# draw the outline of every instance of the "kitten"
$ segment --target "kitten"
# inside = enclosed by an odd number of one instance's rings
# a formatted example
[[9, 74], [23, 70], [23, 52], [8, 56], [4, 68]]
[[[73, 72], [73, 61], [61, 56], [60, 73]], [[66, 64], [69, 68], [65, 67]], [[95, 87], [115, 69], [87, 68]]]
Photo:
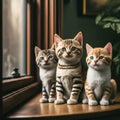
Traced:
[[78, 99], [80, 94], [83, 87], [82, 73], [81, 60], [83, 52], [83, 37], [81, 32], [79, 32], [75, 37], [74, 39], [64, 39], [64, 40], [61, 38], [56, 34], [55, 33], [54, 39], [55, 43], [56, 55], [58, 59], [57, 71], [56, 76], [56, 97], [55, 104], [62, 104], [66, 102], [67, 99], [67, 104], [74, 104], [78, 103]]
[[54, 102], [55, 98], [55, 89], [56, 73], [57, 59], [55, 53], [56, 52], [52, 49], [54, 48], [42, 50], [40, 48], [36, 47], [35, 46], [35, 50], [36, 62], [39, 68], [39, 75], [42, 82], [42, 98], [40, 100], [41, 104], [42, 103], [50, 101], [48, 102]]
[[90, 105], [99, 105], [97, 104], [104, 105], [109, 105], [111, 100], [115, 97], [115, 94], [117, 90], [117, 85], [115, 81], [116, 80], [111, 79], [111, 71], [112, 53], [112, 47], [111, 43], [109, 43], [103, 48], [92, 48], [90, 45], [86, 44], [87, 55], [86, 60], [88, 67], [87, 76], [85, 84], [85, 91], [87, 98], [85, 99], [83, 99], [83, 103], [88, 103]]

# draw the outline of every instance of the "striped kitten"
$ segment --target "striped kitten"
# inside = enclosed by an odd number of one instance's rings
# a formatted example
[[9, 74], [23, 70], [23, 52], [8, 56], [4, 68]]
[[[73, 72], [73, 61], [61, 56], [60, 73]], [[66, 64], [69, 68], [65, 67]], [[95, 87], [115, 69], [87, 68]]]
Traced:
[[86, 60], [88, 67], [87, 76], [85, 84], [85, 91], [87, 98], [85, 99], [83, 99], [83, 103], [88, 103], [88, 104], [93, 106], [94, 105], [99, 105], [97, 104], [104, 105], [109, 105], [112, 100], [115, 96], [115, 94], [117, 90], [117, 85], [115, 81], [116, 80], [111, 79], [111, 71], [112, 53], [112, 47], [111, 43], [109, 43], [103, 48], [92, 48], [90, 45], [86, 44], [87, 56]]
[[52, 48], [50, 49], [41, 50], [40, 48], [36, 47], [35, 46], [35, 50], [36, 62], [39, 68], [39, 75], [42, 82], [42, 98], [40, 100], [41, 104], [42, 103], [50, 101], [48, 102], [54, 102], [55, 98], [55, 93], [56, 95], [55, 91], [56, 71], [57, 60], [56, 57], [55, 52]]
[[58, 60], [56, 79], [56, 97], [55, 104], [62, 104], [66, 102], [67, 99], [67, 104], [74, 104], [78, 103], [78, 99], [83, 86], [82, 74], [81, 59], [83, 51], [83, 37], [81, 32], [79, 32], [75, 37], [74, 39], [66, 39], [64, 40], [57, 35], [55, 34], [54, 38], [55, 42], [56, 53]]

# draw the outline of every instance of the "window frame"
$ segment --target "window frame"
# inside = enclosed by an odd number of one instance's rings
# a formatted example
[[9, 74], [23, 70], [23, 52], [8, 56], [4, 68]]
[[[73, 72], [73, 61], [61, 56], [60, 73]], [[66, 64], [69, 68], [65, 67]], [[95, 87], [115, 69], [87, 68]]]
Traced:
[[[56, 33], [60, 35], [62, 35], [62, 24], [63, 11], [61, 11], [63, 6], [63, 0], [52, 0], [54, 1], [48, 0], [27, 0], [27, 47], [27, 74], [29, 75], [22, 77], [18, 78], [14, 78], [2, 81], [2, 102], [3, 106], [2, 107], [3, 111], [3, 115], [6, 115], [12, 111], [16, 107], [20, 104], [29, 99], [35, 95], [39, 92], [41, 92], [42, 87], [40, 86], [42, 85], [40, 79], [39, 80], [39, 75], [38, 68], [35, 62], [34, 50], [34, 46], [38, 46], [42, 49], [50, 48], [54, 41], [53, 40], [54, 34]], [[2, 67], [0, 67], [1, 68], [1, 72], [2, 71]], [[1, 79], [2, 77], [2, 73], [1, 74]], [[2, 56], [2, 52], [1, 50], [1, 54]], [[1, 7], [2, 9], [2, 4]], [[45, 16], [43, 15], [46, 14]]]
[[[1, 38], [0, 43], [0, 56], [2, 56], [2, 35], [1, 33], [0, 35], [0, 40]], [[0, 118], [2, 118], [3, 111], [2, 110], [3, 106], [2, 108], [2, 99], [0, 99], [0, 107], [1, 105], [0, 110]], [[1, 79], [0, 86], [0, 91], [2, 91], [2, 72], [1, 72], [0, 73], [0, 81]], [[1, 15], [2, 17], [2, 0], [0, 2], [0, 7], [1, 5], [0, 10]], [[2, 59], [0, 59], [0, 65], [1, 67], [0, 66], [0, 71], [2, 71]], [[0, 18], [0, 23], [2, 23], [2, 22], [2, 18], [1, 16]], [[0, 30], [2, 34], [2, 24], [1, 25]], [[2, 98], [2, 92], [0, 92], [0, 98]]]
[[[35, 76], [36, 76], [35, 71], [36, 71], [35, 58], [34, 60], [32, 59], [31, 61], [31, 58], [34, 58], [34, 52], [33, 48], [36, 41], [33, 41], [33, 40], [35, 36], [35, 32], [33, 32], [33, 29], [35, 29], [33, 25], [34, 21], [36, 21], [36, 19], [33, 19], [34, 14], [33, 14], [35, 10], [35, 1], [33, 0], [27, 0], [27, 18], [26, 16], [27, 22], [26, 20], [27, 26], [27, 47], [26, 45], [27, 51], [27, 75], [22, 77], [22, 76], [18, 78], [14, 78], [2, 80], [2, 92], [3, 114], [5, 114], [7, 113], [19, 104], [28, 99], [40, 90], [38, 89], [40, 85], [40, 82], [38, 82]], [[17, 99], [21, 97], [22, 98], [21, 100]]]

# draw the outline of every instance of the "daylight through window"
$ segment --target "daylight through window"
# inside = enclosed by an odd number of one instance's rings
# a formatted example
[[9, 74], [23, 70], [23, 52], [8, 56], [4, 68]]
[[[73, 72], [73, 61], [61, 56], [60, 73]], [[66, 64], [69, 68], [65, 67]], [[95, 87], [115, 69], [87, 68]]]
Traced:
[[25, 0], [3, 0], [3, 14], [4, 12], [2, 19], [3, 17], [3, 78], [7, 78], [11, 76], [11, 72], [12, 72], [14, 68], [18, 68], [21, 76], [26, 75], [26, 4], [27, 4]]

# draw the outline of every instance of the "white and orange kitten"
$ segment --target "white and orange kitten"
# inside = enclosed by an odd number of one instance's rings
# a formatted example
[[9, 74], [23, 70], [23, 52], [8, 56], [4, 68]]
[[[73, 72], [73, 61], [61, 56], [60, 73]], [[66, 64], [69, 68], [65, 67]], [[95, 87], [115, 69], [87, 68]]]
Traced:
[[62, 104], [66, 102], [68, 103], [66, 104], [74, 104], [78, 103], [78, 99], [83, 87], [82, 71], [81, 60], [83, 52], [83, 37], [82, 32], [80, 32], [74, 37], [76, 38], [70, 39], [63, 39], [59, 36], [56, 34], [55, 33], [54, 39], [55, 43], [56, 55], [58, 59], [57, 71], [56, 76], [56, 97], [55, 104]]
[[113, 99], [114, 99], [117, 89], [117, 85], [115, 81], [116, 80], [111, 79], [111, 71], [112, 53], [112, 44], [110, 42], [103, 48], [99, 47], [93, 48], [88, 44], [86, 44], [87, 55], [86, 60], [88, 66], [86, 82], [85, 83], [85, 90], [86, 98], [83, 99], [83, 103], [88, 103], [88, 104], [93, 106], [94, 105], [99, 105], [97, 104], [104, 105], [109, 105], [112, 100]]
[[39, 75], [42, 82], [42, 98], [40, 100], [41, 103], [50, 102], [54, 102], [56, 93], [55, 92], [55, 88], [56, 76], [56, 72], [57, 60], [54, 49], [53, 50], [53, 46], [51, 49], [47, 49], [41, 50], [40, 48], [36, 47], [35, 46], [35, 50], [36, 62], [39, 68]]

